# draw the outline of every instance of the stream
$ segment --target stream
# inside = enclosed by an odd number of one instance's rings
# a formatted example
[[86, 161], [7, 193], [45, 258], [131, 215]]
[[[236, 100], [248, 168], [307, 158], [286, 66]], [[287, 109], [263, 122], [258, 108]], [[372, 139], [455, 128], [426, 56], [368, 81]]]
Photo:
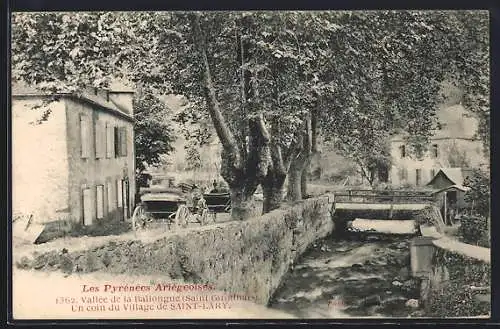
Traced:
[[282, 286], [278, 289], [269, 304], [270, 308], [288, 312], [300, 318], [348, 318], [371, 317], [423, 317], [423, 312], [418, 304], [420, 289], [420, 281], [410, 276], [410, 268], [409, 237], [387, 236], [371, 236], [365, 237], [336, 239], [329, 238], [317, 243], [301, 257], [290, 272], [284, 277]]

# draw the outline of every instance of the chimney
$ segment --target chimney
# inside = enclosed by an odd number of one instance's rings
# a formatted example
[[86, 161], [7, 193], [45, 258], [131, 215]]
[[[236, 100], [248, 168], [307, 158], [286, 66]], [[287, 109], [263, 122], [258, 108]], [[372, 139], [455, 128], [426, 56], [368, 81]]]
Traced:
[[111, 83], [109, 89], [108, 94], [109, 100], [122, 110], [124, 112], [130, 115], [134, 115], [133, 106], [133, 102], [134, 90], [130, 87], [119, 81]]

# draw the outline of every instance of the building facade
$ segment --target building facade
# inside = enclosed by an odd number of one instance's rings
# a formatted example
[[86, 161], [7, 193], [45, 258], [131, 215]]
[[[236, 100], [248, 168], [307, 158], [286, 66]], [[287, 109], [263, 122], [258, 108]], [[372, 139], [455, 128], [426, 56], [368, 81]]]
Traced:
[[[135, 187], [135, 165], [133, 108], [132, 103], [133, 93], [130, 89], [108, 90], [89, 89], [78, 93], [63, 93], [55, 95], [43, 95], [31, 88], [12, 86], [12, 200], [13, 214], [33, 215], [33, 221], [42, 224], [63, 220], [89, 225], [97, 221], [115, 218], [123, 219], [128, 218], [134, 205]], [[42, 116], [46, 116], [46, 120], [39, 121]]]
[[391, 148], [392, 166], [390, 172], [390, 183], [395, 186], [407, 185], [414, 186], [424, 186], [437, 174], [440, 168], [476, 168], [486, 164], [488, 160], [484, 157], [482, 142], [475, 137], [477, 129], [478, 121], [460, 105], [453, 105], [455, 106], [443, 107], [438, 112], [438, 118], [440, 125], [440, 129], [434, 131], [433, 136], [423, 155], [419, 158], [411, 154], [402, 136], [395, 136], [391, 141]]

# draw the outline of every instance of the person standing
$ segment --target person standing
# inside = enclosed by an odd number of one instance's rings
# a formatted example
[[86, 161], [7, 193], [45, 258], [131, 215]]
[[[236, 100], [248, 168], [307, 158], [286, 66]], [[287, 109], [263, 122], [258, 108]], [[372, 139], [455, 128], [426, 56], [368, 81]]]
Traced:
[[209, 192], [212, 193], [217, 193], [219, 192], [218, 185], [216, 181], [217, 180], [214, 180], [212, 186], [213, 184], [213, 189]]

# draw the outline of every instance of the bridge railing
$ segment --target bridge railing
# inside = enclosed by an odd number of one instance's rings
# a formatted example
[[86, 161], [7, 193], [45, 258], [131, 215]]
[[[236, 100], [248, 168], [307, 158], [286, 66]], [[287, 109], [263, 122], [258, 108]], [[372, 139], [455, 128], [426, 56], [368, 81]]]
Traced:
[[430, 192], [422, 191], [408, 191], [398, 190], [384, 191], [362, 190], [348, 190], [335, 193], [335, 201], [339, 203], [382, 203], [393, 204], [426, 203], [432, 202], [436, 200], [434, 196]]

